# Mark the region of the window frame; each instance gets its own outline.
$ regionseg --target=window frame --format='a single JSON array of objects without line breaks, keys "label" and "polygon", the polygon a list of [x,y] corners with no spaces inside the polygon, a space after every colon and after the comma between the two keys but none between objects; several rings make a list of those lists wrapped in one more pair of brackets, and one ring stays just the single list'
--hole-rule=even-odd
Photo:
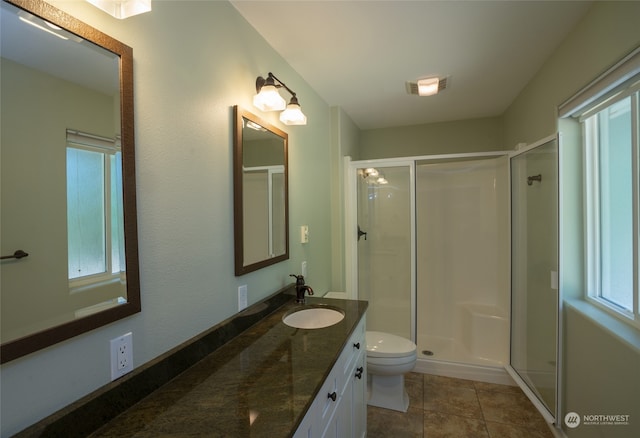
[{"label": "window frame", "polygon": [[[638,252],[639,216],[639,207],[640,167],[638,162],[640,153],[640,73],[631,81],[632,85],[586,110],[579,117],[582,130],[584,153],[584,206],[585,234],[585,274],[586,286],[585,297],[586,301],[612,315],[618,319],[640,329],[639,256]],[[631,159],[632,185],[631,189],[632,203],[632,232],[633,236],[632,249],[632,309],[628,309],[603,296],[601,272],[602,266],[600,219],[601,211],[600,188],[601,189],[598,138],[599,140],[599,122],[592,118],[605,109],[630,96],[631,101]]]}]

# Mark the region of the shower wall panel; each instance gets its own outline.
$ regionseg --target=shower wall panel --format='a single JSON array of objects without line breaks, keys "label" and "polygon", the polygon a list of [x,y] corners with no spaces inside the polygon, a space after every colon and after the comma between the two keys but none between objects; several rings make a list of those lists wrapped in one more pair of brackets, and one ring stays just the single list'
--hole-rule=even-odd
[{"label": "shower wall panel", "polygon": [[[507,159],[498,158],[437,163],[421,163],[416,168],[417,278],[417,340],[419,351],[426,350],[433,352],[432,359],[495,366],[508,361],[508,349],[509,269],[508,184]],[[470,336],[470,314],[474,321],[483,323],[473,325],[475,332]]]}]

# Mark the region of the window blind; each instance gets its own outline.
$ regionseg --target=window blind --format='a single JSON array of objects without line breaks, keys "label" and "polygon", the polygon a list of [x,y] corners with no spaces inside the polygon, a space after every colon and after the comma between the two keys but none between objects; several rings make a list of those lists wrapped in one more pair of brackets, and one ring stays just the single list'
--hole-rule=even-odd
[{"label": "window blind", "polygon": [[609,99],[633,85],[636,81],[640,80],[640,46],[628,55],[558,107],[558,114],[560,118],[571,117],[578,117],[584,112]]}]

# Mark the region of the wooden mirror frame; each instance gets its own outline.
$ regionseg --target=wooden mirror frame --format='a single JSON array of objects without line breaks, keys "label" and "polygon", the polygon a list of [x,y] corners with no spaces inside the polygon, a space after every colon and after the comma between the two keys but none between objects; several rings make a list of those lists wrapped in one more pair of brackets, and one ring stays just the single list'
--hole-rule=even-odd
[{"label": "wooden mirror frame", "polygon": [[[289,212],[288,179],[288,134],[253,114],[234,105],[233,109],[234,127],[233,149],[234,159],[234,219],[235,275],[240,276],[277,263],[289,259]],[[285,253],[274,257],[265,259],[248,265],[244,265],[244,231],[243,184],[243,118],[251,121],[259,125],[283,139],[284,157],[284,180],[285,200],[284,204],[285,214]]]},{"label": "wooden mirror frame", "polygon": [[5,363],[129,316],[141,311],[138,252],[136,199],[133,87],[133,52],[132,48],[48,4],[41,0],[2,0],[58,26],[119,56],[120,60],[120,93],[121,145],[123,172],[123,194],[127,295],[127,302],[118,306],[4,343],[0,347],[0,363]]}]

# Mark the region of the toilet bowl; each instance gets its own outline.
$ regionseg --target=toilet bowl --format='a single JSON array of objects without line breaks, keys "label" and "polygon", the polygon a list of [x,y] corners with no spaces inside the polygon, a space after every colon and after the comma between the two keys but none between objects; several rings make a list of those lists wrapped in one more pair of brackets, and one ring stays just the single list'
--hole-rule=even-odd
[{"label": "toilet bowl", "polygon": [[404,385],[404,373],[410,372],[414,368],[417,357],[417,345],[408,339],[388,333],[373,331],[366,331],[367,357],[368,389],[369,394],[368,404],[374,406],[403,412],[407,411],[409,404],[409,398]]}]

